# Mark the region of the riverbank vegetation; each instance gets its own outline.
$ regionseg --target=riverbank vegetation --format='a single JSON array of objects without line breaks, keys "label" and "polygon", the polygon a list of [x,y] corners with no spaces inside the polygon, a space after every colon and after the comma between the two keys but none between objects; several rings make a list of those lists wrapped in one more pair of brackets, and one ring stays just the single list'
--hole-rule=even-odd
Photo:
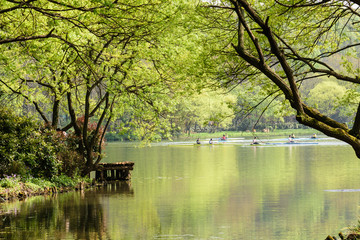
[{"label": "riverbank vegetation", "polygon": [[52,192],[53,193],[58,191],[57,189],[69,188],[73,189],[80,184],[90,184],[91,180],[87,177],[80,177],[81,169],[84,165],[84,163],[77,152],[76,143],[76,139],[70,136],[65,136],[63,132],[57,131],[38,124],[31,119],[26,117],[19,117],[9,110],[2,107],[0,110],[0,179],[0,201],[20,198]]},{"label": "riverbank vegetation", "polygon": [[63,174],[70,177],[80,175],[85,164],[79,153],[78,144],[79,140],[70,134],[66,134],[62,131],[58,131],[47,127],[37,123],[31,119],[26,117],[19,117],[9,110],[5,108],[0,108],[0,157],[2,161],[0,163],[0,176],[9,176],[15,174],[24,177],[30,177],[50,179]]},{"label": "riverbank vegetation", "polygon": [[[61,1],[23,2],[5,1],[1,11],[2,38],[0,42],[1,56],[0,101],[15,111],[18,116],[32,116],[35,121],[41,121],[44,129],[40,134],[45,134],[50,129],[67,134],[76,146],[76,154],[84,161],[80,175],[85,177],[101,161],[105,134],[108,140],[136,140],[155,141],[200,133],[213,133],[217,131],[263,131],[272,132],[281,129],[298,129],[303,124],[351,144],[357,152],[359,144],[357,138],[359,128],[355,116],[359,95],[356,90],[356,56],[347,52],[352,49],[357,50],[356,35],[348,23],[355,20],[343,14],[333,21],[343,26],[341,32],[345,37],[337,40],[335,36],[339,30],[332,25],[323,24],[325,19],[331,19],[331,13],[337,9],[352,12],[352,5],[332,4],[325,3],[294,6],[280,1],[270,5],[245,1],[218,1],[213,3],[205,1],[140,1],[91,1],[62,3]],[[301,20],[309,8],[320,13],[319,19],[312,17],[308,26]],[[324,31],[317,32],[312,29],[318,22]],[[301,45],[296,44],[293,39],[301,39]],[[295,24],[283,25],[289,19]],[[262,29],[261,33],[252,31],[256,28]],[[326,44],[335,41],[338,45]],[[21,16],[32,16],[23,20]]]},{"label": "riverbank vegetation", "polygon": [[[300,129],[304,125],[348,143],[360,154],[360,113],[356,113],[359,100],[357,71],[358,49],[356,30],[358,15],[351,0],[346,6],[341,1],[331,4],[324,2],[313,4],[267,3],[249,2],[245,0],[233,1],[103,1],[45,1],[6,2],[1,6],[0,75],[0,102],[20,118],[28,116],[36,123],[37,131],[30,132],[25,128],[14,130],[23,140],[4,136],[4,150],[14,153],[3,162],[2,175],[18,174],[26,166],[33,177],[41,176],[48,177],[59,174],[86,176],[102,161],[105,137],[109,140],[131,140],[152,141],[219,132],[268,133],[275,134],[280,129]],[[351,15],[331,15],[340,10]],[[308,16],[307,12],[320,13]],[[26,123],[31,128],[35,128],[32,124]],[[289,21],[293,24],[282,24]]]},{"label": "riverbank vegetation", "polygon": [[65,175],[57,176],[53,176],[51,179],[47,180],[43,178],[36,178],[30,177],[18,176],[14,174],[10,176],[5,176],[0,179],[0,202],[23,199],[33,196],[51,194],[56,194],[62,192],[77,190],[83,190],[88,187],[93,186],[93,182],[88,178],[74,177],[70,177]]}]

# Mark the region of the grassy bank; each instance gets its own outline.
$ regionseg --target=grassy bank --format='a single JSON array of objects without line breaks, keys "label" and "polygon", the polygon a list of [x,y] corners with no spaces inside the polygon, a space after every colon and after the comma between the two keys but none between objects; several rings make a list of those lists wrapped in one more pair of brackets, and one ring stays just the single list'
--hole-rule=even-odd
[{"label": "grassy bank", "polygon": [[278,129],[267,133],[263,132],[258,132],[252,133],[254,132],[236,131],[229,131],[210,133],[193,133],[189,135],[183,135],[178,138],[182,140],[187,140],[199,138],[202,139],[215,138],[219,138],[223,136],[224,133],[226,135],[230,138],[241,138],[239,137],[251,138],[255,136],[270,137],[275,137],[279,136],[283,137],[287,137],[291,134],[294,134],[296,136],[310,136],[315,133],[317,134],[317,135],[321,133],[313,129]]},{"label": "grassy bank", "polygon": [[54,177],[51,180],[51,181],[39,178],[23,178],[13,175],[0,179],[0,202],[4,202],[12,200],[23,199],[28,197],[40,195],[53,194],[59,192],[81,189],[91,186],[93,184],[89,178],[72,178],[63,175]]}]

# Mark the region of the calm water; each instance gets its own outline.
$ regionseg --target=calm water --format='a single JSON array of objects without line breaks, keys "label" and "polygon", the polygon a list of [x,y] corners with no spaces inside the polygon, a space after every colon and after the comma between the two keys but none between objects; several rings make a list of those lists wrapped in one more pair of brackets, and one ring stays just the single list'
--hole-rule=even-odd
[{"label": "calm water", "polygon": [[239,239],[274,239],[294,240],[307,239],[324,240],[328,234],[335,234],[344,228],[356,224],[359,216],[360,192],[360,163],[349,146],[338,143],[301,146],[263,146],[253,147],[248,145],[232,144],[209,146],[158,145],[150,148],[134,148],[131,144],[111,143],[107,145],[108,162],[127,161],[135,161],[135,167],[131,182],[107,186],[106,188],[89,191],[60,194],[56,197],[35,197],[22,202],[14,202],[0,206],[4,214],[0,219],[0,239]]}]

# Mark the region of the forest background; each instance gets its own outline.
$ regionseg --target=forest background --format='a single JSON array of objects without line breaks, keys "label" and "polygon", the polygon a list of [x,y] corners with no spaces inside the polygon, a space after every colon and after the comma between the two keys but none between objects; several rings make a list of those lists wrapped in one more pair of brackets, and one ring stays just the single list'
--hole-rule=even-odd
[{"label": "forest background", "polygon": [[[90,0],[76,1],[42,0],[9,1],[3,0],[0,11],[0,98],[1,104],[0,123],[0,175],[4,177],[14,174],[27,178],[43,178],[54,181],[88,175],[102,159],[105,139],[156,141],[202,132],[231,131],[274,131],[278,129],[294,129],[311,127],[352,144],[357,153],[359,128],[356,111],[359,101],[358,74],[359,70],[357,18],[358,6],[355,1],[312,2],[302,1],[276,1],[272,2],[244,1],[179,1],[144,0],[128,1]],[[310,19],[308,8],[317,13]],[[269,29],[269,16],[273,26]],[[279,79],[288,80],[288,84]]]}]

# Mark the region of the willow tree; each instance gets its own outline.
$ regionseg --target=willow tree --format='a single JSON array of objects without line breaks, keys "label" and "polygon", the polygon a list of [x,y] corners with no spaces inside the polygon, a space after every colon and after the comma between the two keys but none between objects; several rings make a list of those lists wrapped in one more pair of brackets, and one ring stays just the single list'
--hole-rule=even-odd
[{"label": "willow tree", "polygon": [[[172,72],[167,53],[162,44],[169,44],[170,37],[167,31],[173,23],[174,16],[179,13],[177,5],[171,6],[165,1],[126,1],[79,1],[45,0],[37,1],[29,0],[24,2],[8,1],[0,9],[2,38],[0,41],[2,70],[0,76],[1,87],[10,94],[18,95],[31,104],[47,126],[54,129],[69,130],[78,140],[78,150],[84,161],[81,167],[82,175],[85,175],[95,168],[102,158],[101,150],[105,132],[114,114],[121,114],[125,106],[131,107],[138,122],[143,125],[144,131],[151,131],[160,124],[162,115],[167,113],[172,98],[181,90],[186,90],[188,85],[197,84],[183,77],[175,76],[176,69]],[[66,116],[64,124],[60,124],[60,115]],[[173,58],[178,54],[173,52]]]},{"label": "willow tree", "polygon": [[[351,145],[360,159],[360,106],[358,96],[350,102],[357,104],[352,127],[336,121],[317,110],[314,106],[306,104],[301,95],[300,86],[305,81],[326,76],[335,78],[341,84],[353,84],[352,88],[357,89],[360,82],[360,69],[358,65],[353,63],[358,61],[360,40],[359,31],[360,12],[358,2],[353,0],[335,1],[310,1],[306,0],[294,1],[281,0],[269,1],[231,0],[227,1],[211,1],[204,4],[208,19],[213,19],[212,27],[224,44],[223,53],[231,58],[224,67],[228,79],[222,81],[229,85],[237,85],[249,80],[268,89],[269,95],[274,96],[281,92],[296,112],[296,119],[300,123],[320,131],[327,135],[341,140]],[[335,62],[328,59],[336,54],[342,57],[342,62]]]}]

